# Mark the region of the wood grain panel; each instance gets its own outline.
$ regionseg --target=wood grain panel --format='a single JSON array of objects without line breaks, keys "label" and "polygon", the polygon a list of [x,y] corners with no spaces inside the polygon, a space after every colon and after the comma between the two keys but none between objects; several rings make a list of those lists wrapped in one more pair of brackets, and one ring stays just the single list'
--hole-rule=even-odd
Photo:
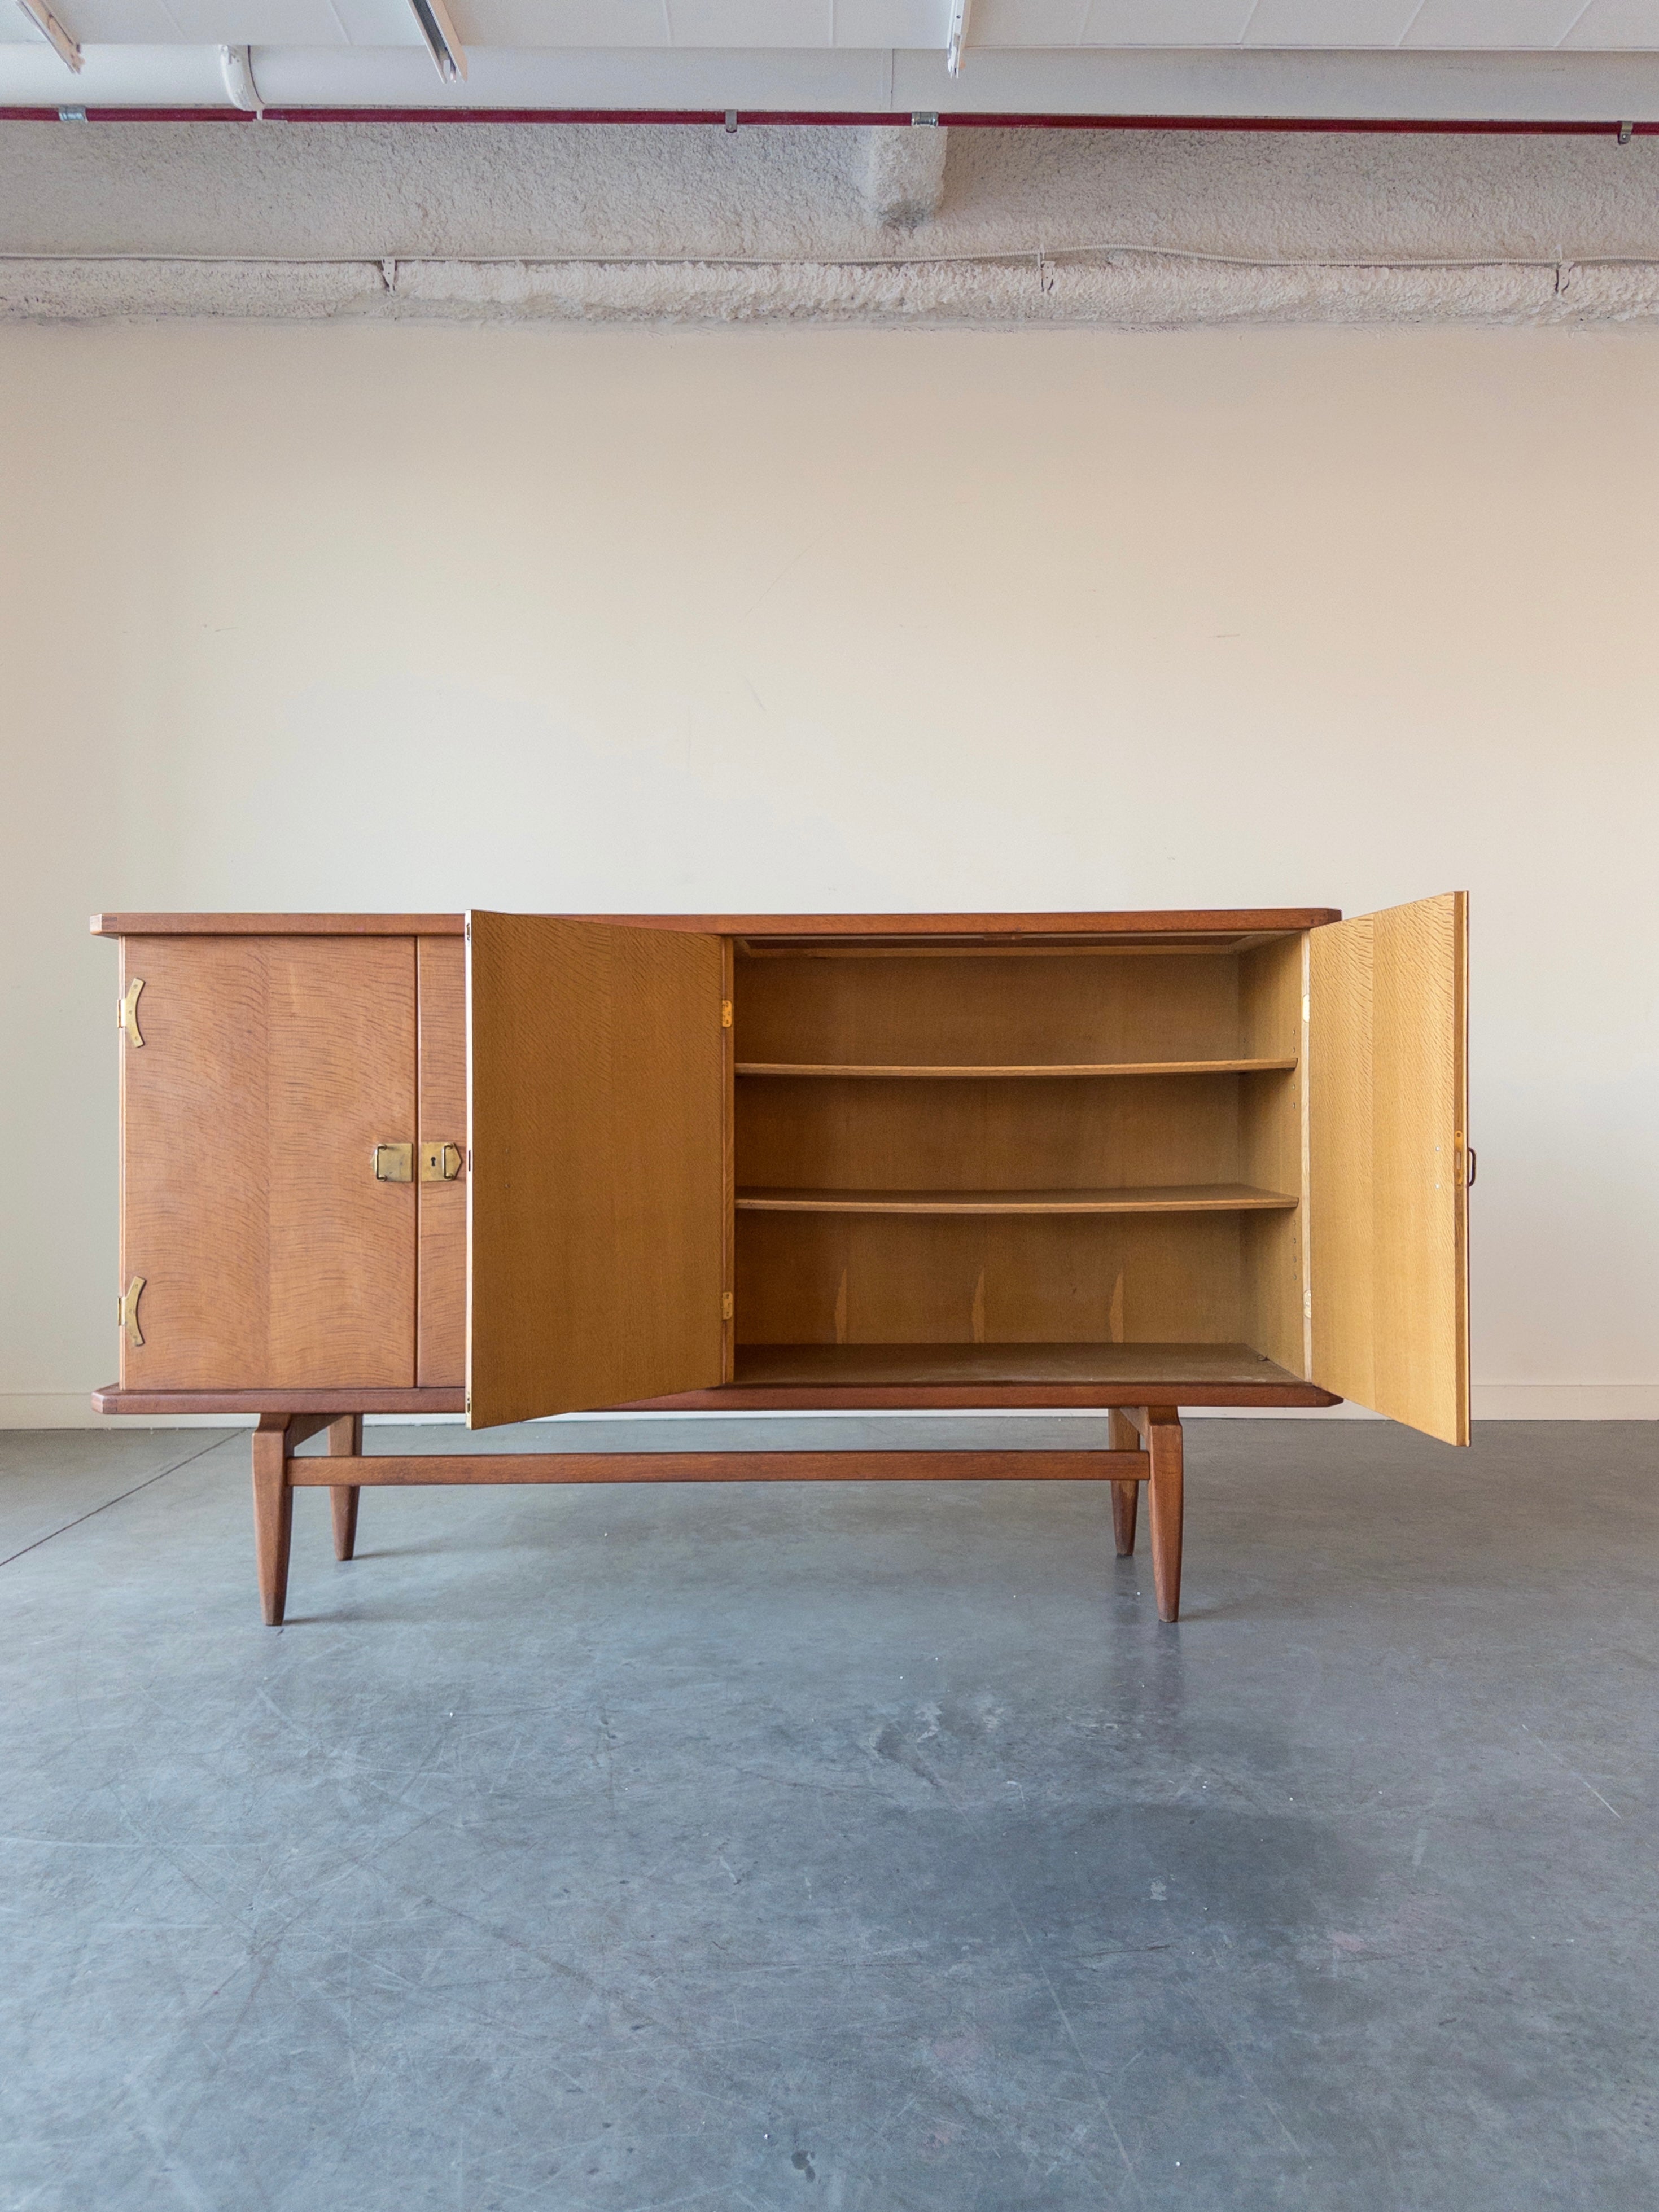
[{"label": "wood grain panel", "polygon": [[1257,1078],[1240,1085],[1240,1174],[1246,1183],[1297,1196],[1297,1208],[1255,1216],[1243,1227],[1241,1248],[1245,1338],[1294,1373],[1305,1373],[1304,1291],[1306,1224],[1304,1127],[1305,1090],[1303,1054],[1304,938],[1281,939],[1240,957],[1242,1029],[1248,1050],[1287,1057],[1292,1066],[1281,1074]]},{"label": "wood grain panel", "polygon": [[[1151,1456],[1137,1449],[1113,1451],[1033,1447],[998,1451],[930,1449],[705,1452],[386,1455],[361,1456],[329,1469],[361,1486],[475,1485],[709,1482],[1045,1480],[1137,1482],[1149,1480]],[[293,1486],[319,1486],[327,1478],[315,1471],[323,1462],[302,1459],[289,1462]]]},{"label": "wood grain panel", "polygon": [[289,935],[374,936],[462,935],[464,915],[434,914],[113,913],[92,915],[89,927],[93,934],[108,937],[176,935],[194,936],[213,935],[280,937]]},{"label": "wood grain panel", "polygon": [[165,1417],[204,1413],[319,1413],[330,1417],[345,1413],[458,1414],[464,1411],[464,1390],[459,1387],[426,1389],[362,1385],[250,1389],[239,1388],[183,1390],[146,1389],[125,1389],[113,1383],[90,1393],[93,1409],[101,1413]]},{"label": "wood grain panel", "polygon": [[848,957],[828,960],[805,956],[740,957],[738,963],[737,1058],[741,1062],[939,1065],[1161,1061],[1239,1058],[1238,960],[1200,948],[1183,957],[1131,958],[1107,951],[1061,959],[1035,959],[1012,953],[963,957]]},{"label": "wood grain panel", "polygon": [[1279,1194],[1237,1184],[1098,1189],[1054,1188],[1024,1191],[785,1189],[738,1189],[735,1206],[740,1212],[833,1212],[918,1215],[1059,1215],[1229,1212],[1293,1208],[1298,1202],[1294,1194]]},{"label": "wood grain panel", "polygon": [[1139,910],[1034,912],[682,915],[641,915],[575,917],[662,930],[702,932],[765,941],[783,939],[879,939],[1000,938],[1014,942],[1072,938],[1238,937],[1264,933],[1297,932],[1341,919],[1340,908]]},{"label": "wood grain panel", "polygon": [[738,1084],[737,1099],[739,1188],[1035,1189],[1070,1188],[1135,1188],[1244,1182],[1240,1146],[1240,1099],[1276,1082],[1273,1076],[1130,1077],[1108,1083],[963,1081],[946,1085],[799,1079]]},{"label": "wood grain panel", "polygon": [[[750,915],[645,915],[567,917],[661,931],[757,938],[915,938],[962,936],[1004,938],[1012,941],[1067,936],[1152,937],[1178,935],[1235,937],[1267,932],[1300,931],[1340,919],[1338,908],[1064,913]],[[93,933],[108,936],[169,933],[462,934],[465,918],[461,915],[198,914],[194,913],[103,913],[90,917]]]},{"label": "wood grain panel", "polygon": [[426,1387],[463,1384],[465,1372],[466,1185],[466,1104],[465,946],[460,936],[423,936],[417,940],[419,1042],[417,1115],[420,1142],[453,1143],[463,1156],[460,1173],[450,1182],[418,1182],[419,1265],[417,1301],[417,1382]]},{"label": "wood grain panel", "polygon": [[[1281,935],[1217,951],[1188,943],[1164,956],[1139,943],[1135,957],[1072,945],[1066,960],[922,945],[905,957],[892,945],[867,958],[847,943],[830,961],[798,951],[738,951],[738,1064],[768,1070],[737,1085],[740,1342],[1249,1340],[1302,1368],[1301,937]],[[1074,1217],[1148,1209],[1133,1224]],[[1189,1212],[1249,1214],[1212,1223],[1194,1235]],[[1109,1080],[1038,1072],[1043,1067],[1113,1071]]]},{"label": "wood grain panel", "polygon": [[1340,1401],[1312,1384],[1291,1379],[1260,1382],[1189,1382],[1155,1376],[1107,1383],[902,1383],[840,1387],[829,1383],[806,1387],[748,1383],[740,1378],[727,1389],[683,1393],[638,1402],[629,1409],[668,1412],[800,1412],[814,1410],[877,1411],[1096,1409],[1145,1406],[1150,1395],[1184,1407],[1210,1406],[1321,1408]]},{"label": "wood grain panel", "polygon": [[921,1345],[891,1343],[843,1346],[782,1345],[745,1347],[738,1353],[738,1387],[866,1388],[881,1386],[960,1386],[975,1384],[1134,1384],[1144,1395],[1200,1387],[1233,1386],[1244,1389],[1292,1385],[1296,1379],[1244,1343]]},{"label": "wood grain panel", "polygon": [[1316,930],[1310,939],[1310,1124],[1313,1377],[1323,1386],[1449,1443],[1469,1443],[1467,1215],[1467,897],[1455,892]]},{"label": "wood grain panel", "polygon": [[469,1232],[468,1419],[477,1427],[719,1383],[721,1379],[728,1033],[721,1028],[722,949],[719,938],[547,918],[475,913],[468,943],[469,1120],[472,1158]]},{"label": "wood grain panel", "polygon": [[[1014,1385],[889,1387],[856,1397],[840,1389],[764,1391],[741,1382],[632,1403],[660,1410],[810,1410],[812,1406],[881,1407],[985,1405],[1030,1408],[1048,1404],[1080,1406],[1139,1403],[1170,1388],[1170,1379],[1139,1376],[1121,1386],[1053,1384],[1054,1397],[1043,1395],[1043,1386]],[[459,1413],[465,1409],[461,1390],[313,1389],[281,1391],[125,1392],[112,1383],[91,1393],[91,1405],[99,1413],[137,1416],[316,1410],[330,1419],[343,1412]],[[1182,1382],[1179,1395],[1182,1404],[1263,1404],[1322,1407],[1338,1402],[1334,1396],[1304,1382],[1255,1383]],[[757,1346],[757,1357],[779,1347]]]},{"label": "wood grain panel", "polygon": [[1237,1341],[1243,1335],[1237,1214],[951,1217],[744,1213],[738,1218],[738,1349],[762,1344]]},{"label": "wood grain panel", "polygon": [[734,1071],[738,1077],[937,1080],[1079,1079],[1282,1071],[1297,1065],[1294,1058],[1237,1058],[1135,1063],[1035,1064],[939,1066],[739,1063]]},{"label": "wood grain panel", "polygon": [[415,1134],[415,951],[410,938],[128,938],[122,977],[143,976],[143,1048],[122,1043],[122,1282],[143,1274],[142,1347],[122,1342],[122,1386],[139,1389],[414,1385],[416,1187],[375,1182],[371,1155],[376,1141],[411,1141]]},{"label": "wood grain panel", "polygon": [[720,939],[721,957],[722,1038],[722,1255],[721,1269],[722,1298],[721,1381],[729,1383],[733,1375],[737,1332],[733,1294],[736,1279],[736,1142],[734,1061],[734,1025],[731,1018],[734,988],[734,947],[729,937]]}]

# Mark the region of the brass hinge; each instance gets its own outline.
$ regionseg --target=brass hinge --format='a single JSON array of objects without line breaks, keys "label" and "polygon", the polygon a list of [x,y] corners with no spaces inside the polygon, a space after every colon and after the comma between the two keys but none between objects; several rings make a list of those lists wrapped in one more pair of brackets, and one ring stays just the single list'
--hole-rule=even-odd
[{"label": "brass hinge", "polygon": [[721,1025],[723,1029],[732,1029],[733,1019],[733,1012],[732,1000],[722,999],[720,1015]]},{"label": "brass hinge", "polygon": [[143,978],[134,978],[129,982],[125,994],[118,1005],[118,1025],[124,1030],[130,1044],[134,1047],[142,1047],[145,1042],[139,1030],[137,1015],[137,1000],[145,986]]},{"label": "brass hinge", "polygon": [[423,1141],[421,1146],[420,1180],[423,1182],[445,1182],[454,1179],[459,1175],[461,1164],[461,1148],[452,1143]]},{"label": "brass hinge", "polygon": [[374,1178],[381,1182],[406,1183],[413,1180],[413,1145],[410,1143],[379,1143],[374,1146],[372,1155]]},{"label": "brass hinge", "polygon": [[1455,1131],[1455,1160],[1458,1164],[1455,1172],[1458,1187],[1472,1188],[1475,1183],[1477,1167],[1476,1148],[1466,1140],[1463,1131]]},{"label": "brass hinge", "polygon": [[734,1297],[732,1291],[723,1291],[721,1297],[721,1317],[723,1321],[729,1321],[733,1318],[734,1308]]},{"label": "brass hinge", "polygon": [[125,1292],[119,1294],[118,1304],[118,1325],[125,1331],[130,1345],[136,1348],[142,1347],[145,1341],[138,1320],[139,1301],[145,1286],[146,1278],[134,1275]]}]

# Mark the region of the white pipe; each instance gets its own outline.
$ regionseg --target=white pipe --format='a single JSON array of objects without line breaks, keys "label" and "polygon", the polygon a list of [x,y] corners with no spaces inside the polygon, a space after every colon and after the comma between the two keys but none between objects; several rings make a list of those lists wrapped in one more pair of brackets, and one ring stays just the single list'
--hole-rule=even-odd
[{"label": "white pipe", "polygon": [[[267,109],[342,108],[690,111],[842,114],[951,112],[1378,120],[1647,123],[1659,121],[1659,53],[1520,53],[1026,51],[975,46],[970,70],[951,80],[941,50],[471,49],[468,82],[440,82],[410,15],[409,44],[380,47],[254,46],[248,57],[258,101]],[[176,107],[237,111],[218,46],[86,46],[82,73],[72,77],[45,40],[0,42],[0,106]]]},{"label": "white pipe", "polygon": [[82,47],[83,68],[71,77],[53,52],[44,45],[0,44],[0,106],[52,109],[76,106],[228,108],[232,106],[217,46],[88,46]]}]

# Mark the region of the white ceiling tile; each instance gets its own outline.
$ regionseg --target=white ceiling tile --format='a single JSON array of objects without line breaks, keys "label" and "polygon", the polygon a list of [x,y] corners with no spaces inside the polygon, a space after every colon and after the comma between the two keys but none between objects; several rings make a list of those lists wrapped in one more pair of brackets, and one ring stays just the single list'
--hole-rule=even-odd
[{"label": "white ceiling tile", "polygon": [[[969,21],[969,46],[1035,49],[1075,46],[1081,41],[1089,10],[1089,0],[977,0]],[[944,45],[942,33],[932,43]],[[941,12],[948,17],[948,3]]]},{"label": "white ceiling tile", "polygon": [[665,0],[672,41],[674,46],[715,49],[827,47],[831,44],[833,27],[831,0]]},{"label": "white ceiling tile", "polygon": [[349,43],[341,19],[329,0],[167,0],[167,9],[184,42],[194,44],[258,44],[284,46],[337,46]]},{"label": "white ceiling tile", "polygon": [[943,47],[948,26],[949,0],[832,0],[833,43],[839,47],[866,49]]},{"label": "white ceiling tile", "polygon": [[1659,0],[1590,0],[1590,4],[1562,42],[1566,48],[1614,50],[1626,49],[1659,50]]},{"label": "white ceiling tile", "polygon": [[670,43],[667,12],[663,0],[452,0],[451,12],[465,44],[524,49],[623,49],[665,46]]},{"label": "white ceiling tile", "polygon": [[[423,44],[409,0],[331,0],[349,44],[359,46],[404,46]],[[451,9],[465,40],[465,31],[462,20],[468,11],[464,8]]]},{"label": "white ceiling tile", "polygon": [[1583,0],[1427,0],[1401,41],[1405,47],[1463,51],[1553,48],[1568,33],[1583,9]]},{"label": "white ceiling tile", "polygon": [[[180,42],[182,34],[161,0],[53,0],[52,11],[73,38],[82,44],[170,44]],[[44,38],[17,9],[15,17],[26,40]]]},{"label": "white ceiling tile", "polygon": [[1252,11],[1252,0],[1091,0],[1080,44],[1089,46],[1139,47],[1231,46],[1240,42]]},{"label": "white ceiling tile", "polygon": [[1248,46],[1276,49],[1306,48],[1388,48],[1397,45],[1418,11],[1419,0],[1259,0],[1243,40]]}]

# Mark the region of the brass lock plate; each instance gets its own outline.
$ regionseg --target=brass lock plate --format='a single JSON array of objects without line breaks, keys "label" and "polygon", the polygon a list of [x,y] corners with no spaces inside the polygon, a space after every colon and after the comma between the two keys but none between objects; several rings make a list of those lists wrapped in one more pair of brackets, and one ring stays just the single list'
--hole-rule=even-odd
[{"label": "brass lock plate", "polygon": [[374,1172],[375,1179],[382,1182],[407,1183],[413,1180],[413,1145],[410,1143],[379,1143],[373,1149]]},{"label": "brass lock plate", "polygon": [[456,1179],[459,1176],[462,1157],[460,1148],[453,1143],[422,1141],[420,1149],[420,1180],[423,1182],[440,1182]]}]

